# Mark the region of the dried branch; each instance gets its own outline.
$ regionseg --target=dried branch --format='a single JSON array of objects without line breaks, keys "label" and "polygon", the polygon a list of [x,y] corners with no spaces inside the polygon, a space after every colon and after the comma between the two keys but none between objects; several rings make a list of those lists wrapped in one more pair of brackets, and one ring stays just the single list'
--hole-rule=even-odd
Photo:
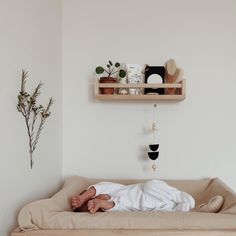
[{"label": "dried branch", "polygon": [[44,127],[45,119],[42,119],[41,117],[41,122],[40,123],[37,131],[36,136],[32,144],[32,150],[33,152],[36,148],[36,146],[39,140],[40,135],[43,128]]},{"label": "dried branch", "polygon": [[25,87],[26,81],[28,74],[29,73],[24,70],[22,70],[22,76],[21,89],[21,93],[24,94],[25,92]]},{"label": "dried branch", "polygon": [[[23,70],[22,69],[21,85],[21,89],[19,93],[18,98],[17,110],[23,115],[25,122],[29,139],[30,166],[32,170],[34,162],[33,157],[33,153],[36,148],[37,144],[39,141],[40,135],[44,126],[46,120],[50,115],[51,114],[50,109],[53,103],[53,98],[50,98],[48,105],[47,105],[45,109],[42,105],[37,106],[37,98],[39,97],[43,84],[41,81],[38,85],[34,90],[33,94],[31,96],[30,94],[26,92],[25,88],[27,80],[28,74],[29,73]],[[37,121],[40,116],[40,122],[37,129],[36,125]],[[37,131],[35,136],[35,133],[36,129]]]}]

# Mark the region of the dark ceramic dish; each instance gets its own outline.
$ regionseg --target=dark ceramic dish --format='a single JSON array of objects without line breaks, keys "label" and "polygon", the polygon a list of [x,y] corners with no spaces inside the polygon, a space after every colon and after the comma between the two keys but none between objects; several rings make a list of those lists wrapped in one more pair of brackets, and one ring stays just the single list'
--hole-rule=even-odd
[{"label": "dark ceramic dish", "polygon": [[148,155],[151,160],[156,160],[158,158],[159,154],[159,152],[148,152]]},{"label": "dark ceramic dish", "polygon": [[159,147],[159,144],[150,144],[149,147],[151,151],[157,151]]}]

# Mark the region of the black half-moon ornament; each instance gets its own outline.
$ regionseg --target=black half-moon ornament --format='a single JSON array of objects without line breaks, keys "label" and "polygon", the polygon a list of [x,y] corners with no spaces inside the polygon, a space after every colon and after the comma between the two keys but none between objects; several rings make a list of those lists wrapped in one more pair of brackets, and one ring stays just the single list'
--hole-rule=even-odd
[{"label": "black half-moon ornament", "polygon": [[151,160],[156,160],[158,158],[159,154],[159,152],[148,152],[148,155]]},{"label": "black half-moon ornament", "polygon": [[[150,84],[160,84],[164,83],[165,73],[165,67],[161,66],[146,66],[145,71],[145,83]],[[153,93],[160,94],[164,94],[165,92],[164,88],[145,88],[144,90],[144,94],[149,94]]]},{"label": "black half-moon ornament", "polygon": [[157,151],[159,147],[159,144],[150,144],[149,147],[151,151]]}]

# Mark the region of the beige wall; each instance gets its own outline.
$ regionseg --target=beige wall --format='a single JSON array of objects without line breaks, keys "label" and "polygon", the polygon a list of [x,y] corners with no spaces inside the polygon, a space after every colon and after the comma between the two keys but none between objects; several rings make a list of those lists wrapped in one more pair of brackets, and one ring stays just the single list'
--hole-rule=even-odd
[{"label": "beige wall", "polygon": [[[94,1],[90,0],[68,0],[63,2],[63,176],[77,174],[91,177],[106,178],[196,178],[218,176],[236,190],[235,176],[236,134],[236,103],[236,72],[235,67],[236,43],[236,2],[232,0],[202,0],[198,1],[188,0],[150,0],[146,1],[128,0],[119,1],[109,0]],[[157,138],[160,145],[160,156],[157,163],[158,169],[155,174],[150,170],[151,164],[145,155],[144,149],[151,139],[151,135],[146,130],[151,124],[153,103],[135,102],[100,102],[93,99],[92,85],[94,76],[93,71],[97,65],[106,63],[109,59],[123,62],[156,65],[161,65],[171,57],[176,59],[178,65],[183,68],[187,84],[187,99],[182,102],[158,102],[157,115],[156,119],[159,129]]]},{"label": "beige wall", "polygon": [[[0,213],[0,235],[4,236],[16,226],[16,217],[19,210],[23,205],[33,200],[49,196],[53,192],[58,188],[61,179],[62,165],[62,100],[61,53],[61,3],[57,0],[4,0],[0,0],[0,28],[1,32],[0,43],[0,105],[1,109],[0,116]],[[16,110],[17,96],[20,86],[21,71],[23,67],[29,71],[29,90],[35,87],[40,80],[45,83],[42,92],[41,99],[41,103],[45,104],[50,96],[54,97],[56,101],[52,108],[52,114],[46,124],[34,155],[35,159],[35,165],[33,170],[29,169],[28,139],[23,118]]]}]

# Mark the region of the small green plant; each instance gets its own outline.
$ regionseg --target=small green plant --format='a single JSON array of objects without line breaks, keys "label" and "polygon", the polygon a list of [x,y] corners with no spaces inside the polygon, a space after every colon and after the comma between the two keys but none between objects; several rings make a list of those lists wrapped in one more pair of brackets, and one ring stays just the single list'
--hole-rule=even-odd
[{"label": "small green plant", "polygon": [[43,84],[41,81],[38,85],[34,90],[32,94],[30,94],[26,91],[25,87],[28,75],[28,72],[22,70],[21,84],[21,88],[18,95],[18,99],[17,110],[23,115],[27,130],[29,141],[30,166],[31,170],[33,168],[34,162],[33,157],[33,153],[35,150],[42,130],[44,126],[46,119],[51,115],[50,110],[51,106],[53,103],[53,98],[51,97],[46,107],[45,108],[41,105],[37,105],[37,99],[41,92],[41,89]]},{"label": "small green plant", "polygon": [[101,74],[105,72],[107,75],[107,77],[111,77],[113,75],[117,75],[121,78],[124,78],[126,76],[126,72],[125,70],[120,68],[121,67],[120,63],[117,62],[113,64],[109,59],[108,65],[107,63],[106,67],[107,68],[105,68],[101,66],[96,67],[95,71],[97,74]]}]

